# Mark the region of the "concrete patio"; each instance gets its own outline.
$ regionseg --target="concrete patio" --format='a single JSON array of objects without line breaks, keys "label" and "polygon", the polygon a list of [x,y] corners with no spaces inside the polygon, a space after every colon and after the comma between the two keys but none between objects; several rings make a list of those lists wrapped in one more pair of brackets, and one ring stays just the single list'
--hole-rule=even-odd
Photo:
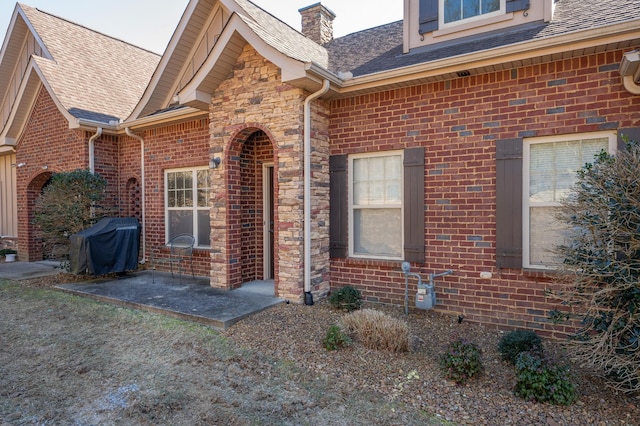
[{"label": "concrete patio", "polygon": [[[62,284],[55,287],[60,290],[100,301],[161,314],[177,318],[196,322],[223,329],[230,326],[246,317],[281,303],[286,301],[274,296],[273,281],[255,281],[247,283],[241,288],[233,290],[222,290],[211,287],[208,278],[172,275],[170,273],[156,272],[152,275],[151,271],[140,271],[125,274],[119,277],[99,278],[81,283]],[[20,280],[61,273],[60,269],[56,267],[57,262],[15,262],[0,264],[0,279]]]}]

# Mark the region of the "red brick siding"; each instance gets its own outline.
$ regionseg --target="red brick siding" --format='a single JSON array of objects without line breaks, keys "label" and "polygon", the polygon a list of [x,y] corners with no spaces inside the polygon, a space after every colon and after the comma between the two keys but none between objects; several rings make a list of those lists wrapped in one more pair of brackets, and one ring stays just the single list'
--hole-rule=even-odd
[{"label": "red brick siding", "polygon": [[241,248],[242,282],[250,281],[264,278],[263,233],[263,174],[262,165],[273,161],[273,150],[271,142],[265,132],[259,131],[250,136],[243,144],[240,160],[241,198]]},{"label": "red brick siding", "polygon": [[46,89],[42,88],[38,95],[24,131],[18,140],[16,152],[16,162],[26,164],[17,170],[18,237],[18,248],[20,260],[33,261],[42,260],[43,256],[41,242],[33,222],[33,210],[36,199],[53,172],[69,171],[88,167],[88,144],[84,138],[84,131],[70,130],[68,122],[59,111]]},{"label": "red brick siding", "polygon": [[[496,270],[495,255],[495,141],[501,139],[592,132],[640,125],[640,97],[633,96],[624,90],[617,70],[623,51],[617,51],[555,62],[337,100],[332,102],[330,129],[332,155],[392,150],[418,146],[425,146],[426,265],[413,265],[413,270],[424,274],[453,268],[454,274],[437,280],[436,289],[440,311],[464,315],[470,319],[504,328],[523,327],[536,328],[547,334],[565,331],[562,327],[553,326],[546,321],[547,310],[557,307],[544,295],[549,281],[540,274],[529,274],[521,270]],[[334,289],[348,284],[359,286],[366,299],[397,304],[404,304],[404,278],[399,269],[399,262],[381,262],[337,259],[331,262],[331,284]],[[480,271],[491,271],[493,279],[480,279]],[[413,280],[410,286],[411,301],[416,290]]]},{"label": "red brick siding", "polygon": [[[153,129],[137,133],[144,138],[145,150],[145,190],[146,218],[146,258],[151,259],[151,249],[165,244],[165,227],[164,172],[168,169],[209,166],[209,142],[208,129],[209,121],[205,118]],[[122,211],[129,211],[127,198],[132,178],[141,183],[141,149],[139,141],[127,136],[121,137],[119,161],[120,176],[119,181],[119,191],[122,197]],[[194,254],[194,268],[197,276],[210,276],[210,267],[209,249],[195,249]]]}]

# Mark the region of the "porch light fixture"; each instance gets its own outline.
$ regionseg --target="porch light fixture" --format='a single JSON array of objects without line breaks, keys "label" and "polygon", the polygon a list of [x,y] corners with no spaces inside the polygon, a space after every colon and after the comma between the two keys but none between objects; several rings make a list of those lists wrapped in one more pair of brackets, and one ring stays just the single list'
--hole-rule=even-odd
[{"label": "porch light fixture", "polygon": [[221,158],[219,157],[215,157],[210,160],[210,164],[209,165],[211,169],[217,169],[219,166],[221,162]]},{"label": "porch light fixture", "polygon": [[26,166],[26,163],[22,162],[20,163],[18,163],[17,166],[19,168]]},{"label": "porch light fixture", "polygon": [[634,77],[634,80],[640,78],[640,50],[634,50],[624,54],[621,62],[619,68],[620,73],[623,77],[631,75]]},{"label": "porch light fixture", "polygon": [[634,50],[624,54],[619,67],[619,72],[621,76],[623,85],[628,92],[635,95],[640,95],[640,50]]}]

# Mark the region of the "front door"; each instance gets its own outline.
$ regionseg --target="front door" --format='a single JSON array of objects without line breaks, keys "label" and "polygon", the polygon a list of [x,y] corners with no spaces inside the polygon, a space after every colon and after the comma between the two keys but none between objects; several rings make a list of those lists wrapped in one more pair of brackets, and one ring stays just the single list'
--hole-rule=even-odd
[{"label": "front door", "polygon": [[273,164],[263,164],[263,220],[264,268],[264,280],[274,279],[274,168]]}]

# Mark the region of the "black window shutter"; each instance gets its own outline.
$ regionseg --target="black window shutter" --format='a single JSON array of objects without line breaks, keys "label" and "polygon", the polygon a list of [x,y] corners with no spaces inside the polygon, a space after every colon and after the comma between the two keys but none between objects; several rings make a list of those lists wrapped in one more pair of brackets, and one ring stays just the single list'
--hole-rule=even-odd
[{"label": "black window shutter", "polygon": [[422,34],[434,31],[438,29],[438,0],[420,0],[419,5],[419,33]]},{"label": "black window shutter", "polygon": [[348,193],[347,170],[347,155],[335,155],[330,157],[329,161],[330,181],[330,258],[346,258],[348,245],[347,241],[348,209]]},{"label": "black window shutter", "polygon": [[422,264],[425,264],[425,187],[424,183],[425,175],[425,152],[424,147],[404,149],[404,256],[406,261]]},{"label": "black window shutter", "polygon": [[618,130],[617,146],[618,150],[626,150],[626,142],[636,142],[640,145],[640,127],[633,128],[623,128]]},{"label": "black window shutter", "polygon": [[528,10],[530,6],[530,1],[528,0],[507,0],[506,3],[506,11],[507,13],[514,12],[521,10]]},{"label": "black window shutter", "polygon": [[523,161],[522,157],[523,151],[523,143],[522,138],[501,140],[496,141],[496,267],[501,268],[522,268],[522,214],[523,178],[522,173]]}]

